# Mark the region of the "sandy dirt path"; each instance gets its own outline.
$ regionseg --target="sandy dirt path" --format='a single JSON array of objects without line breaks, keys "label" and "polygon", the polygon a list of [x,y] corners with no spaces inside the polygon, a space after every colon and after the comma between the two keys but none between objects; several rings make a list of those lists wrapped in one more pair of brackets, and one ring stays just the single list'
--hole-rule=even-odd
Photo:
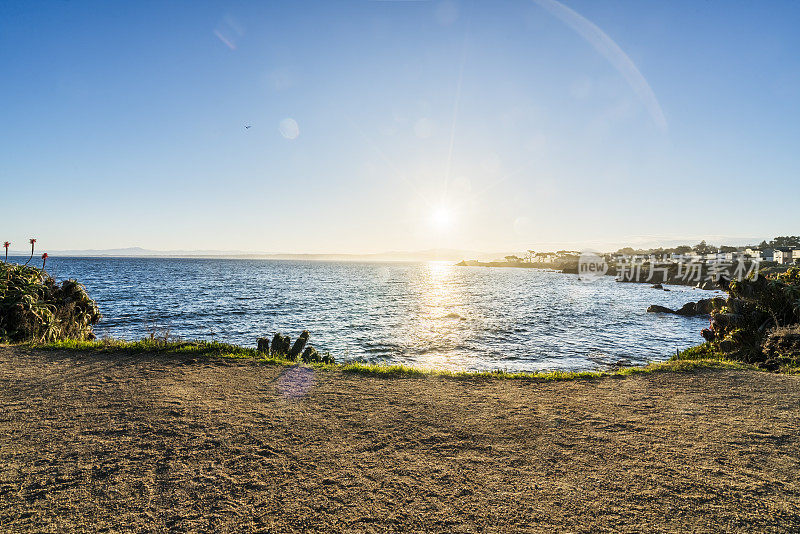
[{"label": "sandy dirt path", "polygon": [[253,362],[154,355],[100,355],[0,347],[0,532],[149,531],[283,532],[309,530],[359,532],[412,531],[466,532],[565,531],[800,531],[800,377],[745,371],[706,371],[545,383],[518,380],[426,378],[387,379],[257,364]]}]

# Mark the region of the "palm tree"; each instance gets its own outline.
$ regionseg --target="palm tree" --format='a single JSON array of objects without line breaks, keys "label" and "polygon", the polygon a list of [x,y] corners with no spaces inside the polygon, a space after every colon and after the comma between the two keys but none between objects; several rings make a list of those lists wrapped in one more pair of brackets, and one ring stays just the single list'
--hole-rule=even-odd
[{"label": "palm tree", "polygon": [[5,249],[5,261],[7,264],[8,253],[8,249],[11,243],[9,241],[5,241],[3,245]]},{"label": "palm tree", "polygon": [[26,263],[25,265],[29,265],[28,264],[32,259],[33,257],[36,240],[35,238],[30,238],[29,241],[31,245],[31,254],[29,259]]}]

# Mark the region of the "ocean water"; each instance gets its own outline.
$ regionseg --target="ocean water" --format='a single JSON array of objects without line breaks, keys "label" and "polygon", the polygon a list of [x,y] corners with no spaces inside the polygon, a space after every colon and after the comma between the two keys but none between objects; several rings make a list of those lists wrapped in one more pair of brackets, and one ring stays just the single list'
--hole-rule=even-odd
[{"label": "ocean water", "polygon": [[311,332],[311,343],[322,351],[330,351],[339,361],[358,360],[457,370],[588,370],[605,368],[623,359],[633,364],[664,360],[676,351],[703,342],[700,333],[709,319],[645,313],[651,303],[674,308],[718,293],[673,285],[669,292],[652,289],[648,284],[617,283],[611,276],[587,285],[572,275],[532,269],[460,267],[444,263],[367,263],[218,259],[115,258],[50,258],[47,270],[58,279],[75,278],[83,283],[91,296],[97,300],[104,317],[96,329],[97,334],[133,340],[163,330],[187,339],[207,339],[254,346],[257,338],[279,331],[294,338],[305,328]]}]

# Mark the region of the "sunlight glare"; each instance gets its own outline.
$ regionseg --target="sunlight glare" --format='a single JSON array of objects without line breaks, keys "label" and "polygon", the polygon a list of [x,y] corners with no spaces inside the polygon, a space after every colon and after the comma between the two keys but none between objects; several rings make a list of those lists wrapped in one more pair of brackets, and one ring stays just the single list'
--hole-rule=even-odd
[{"label": "sunlight glare", "polygon": [[431,219],[433,226],[440,230],[444,230],[448,228],[452,225],[453,219],[451,211],[445,207],[438,207],[433,213]]}]

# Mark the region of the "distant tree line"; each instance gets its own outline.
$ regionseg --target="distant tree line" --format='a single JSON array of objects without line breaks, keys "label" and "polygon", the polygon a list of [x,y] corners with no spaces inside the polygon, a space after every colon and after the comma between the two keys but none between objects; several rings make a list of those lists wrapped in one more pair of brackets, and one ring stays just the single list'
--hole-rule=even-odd
[{"label": "distant tree line", "polygon": [[[654,254],[658,255],[679,254],[687,254],[691,252],[699,254],[708,254],[718,252],[735,252],[742,247],[724,246],[726,245],[718,246],[706,243],[705,239],[694,246],[686,245],[682,245],[671,248],[637,249],[630,247],[625,247],[618,250],[616,254],[631,255],[643,255]],[[757,246],[751,244],[750,248],[758,248],[763,249],[783,247],[800,247],[800,236],[780,236],[768,241],[763,241]]]},{"label": "distant tree line", "polygon": [[780,236],[782,237],[777,237],[770,241],[771,242],[763,241],[759,246],[759,248],[767,248],[790,247],[800,247],[800,236]]},{"label": "distant tree line", "polygon": [[[750,245],[746,247],[737,247],[724,245],[720,246],[709,244],[704,240],[693,246],[687,244],[669,248],[635,249],[631,247],[625,247],[620,249],[615,253],[628,256],[639,255],[649,255],[666,256],[672,254],[688,254],[693,252],[697,254],[730,253],[746,248],[758,248],[763,249],[783,247],[800,247],[800,236],[780,236],[768,241],[763,241],[758,245]],[[564,250],[560,250],[553,253],[537,253],[533,250],[527,250],[523,256],[512,255],[504,256],[507,263],[536,263],[537,257],[552,254],[563,258],[576,257],[580,252]]]}]

